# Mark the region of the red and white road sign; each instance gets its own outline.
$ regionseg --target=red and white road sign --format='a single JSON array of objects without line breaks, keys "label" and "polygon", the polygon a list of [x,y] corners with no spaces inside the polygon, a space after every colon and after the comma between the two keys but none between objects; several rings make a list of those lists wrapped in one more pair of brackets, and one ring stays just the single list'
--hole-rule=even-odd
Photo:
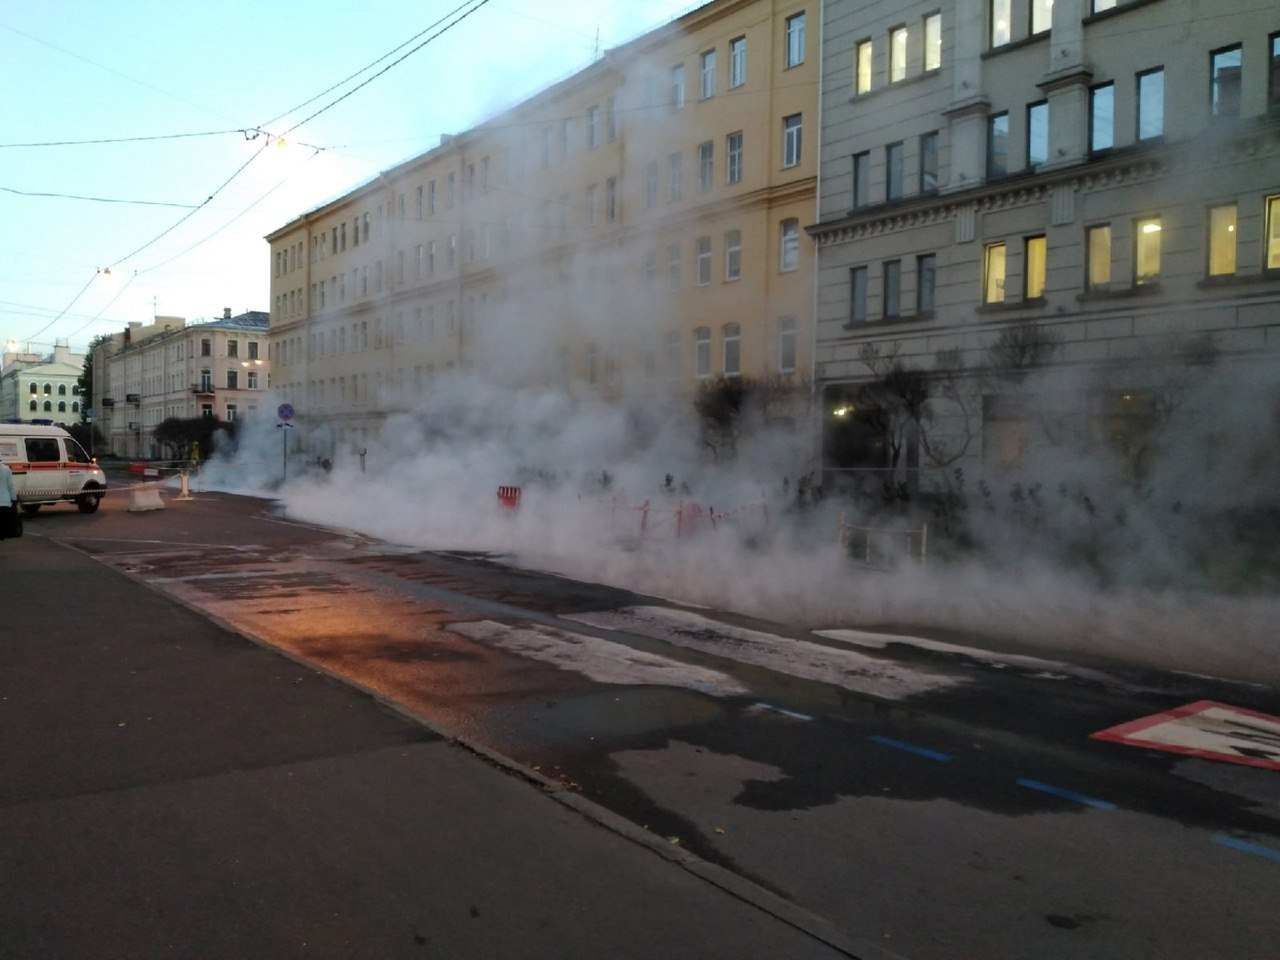
[{"label": "red and white road sign", "polygon": [[1145,717],[1092,734],[1092,738],[1221,761],[1280,770],[1280,718],[1243,708],[1207,700],[1202,700],[1165,712]]}]

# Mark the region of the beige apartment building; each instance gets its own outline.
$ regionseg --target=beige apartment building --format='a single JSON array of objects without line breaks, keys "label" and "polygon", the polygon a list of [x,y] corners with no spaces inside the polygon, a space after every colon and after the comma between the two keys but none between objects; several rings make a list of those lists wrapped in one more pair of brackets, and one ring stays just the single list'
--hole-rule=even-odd
[{"label": "beige apartment building", "polygon": [[719,376],[770,379],[806,392],[811,378],[813,246],[802,229],[815,218],[818,10],[800,0],[716,0],[603,56],[590,67],[271,233],[271,346],[277,396],[295,406],[302,435],[334,449],[363,441],[392,412],[415,407],[435,376],[461,368],[498,384],[563,386],[584,400],[689,403],[698,385]]},{"label": "beige apartment building", "polygon": [[72,424],[80,421],[83,401],[79,385],[84,359],[83,355],[74,353],[66,343],[56,343],[52,355],[19,350],[17,342],[9,342],[5,348],[0,366],[0,422],[18,420],[46,420],[61,424]]},{"label": "beige apartment building", "polygon": [[267,348],[268,314],[254,310],[233,317],[229,308],[220,319],[188,325],[182,317],[156,317],[153,324],[131,323],[125,331],[100,341],[94,348],[93,404],[97,425],[114,456],[154,458],[164,455],[152,436],[155,427],[167,418],[187,419],[208,416],[230,423],[266,407],[271,374]]},{"label": "beige apartment building", "polygon": [[[940,403],[941,466],[965,468],[972,479],[1025,465],[1038,433],[1033,381],[1055,396],[1052,414],[1072,431],[1091,431],[1142,469],[1145,435],[1187,398],[1223,404],[1208,415],[1249,424],[1260,464],[1275,449],[1280,397],[1280,6],[1238,2],[1207,5],[1189,0],[828,0],[824,3],[822,140],[819,219],[808,229],[818,248],[815,372],[823,397],[826,466],[834,471],[888,467],[888,446],[850,401],[873,377],[867,361],[896,356],[904,367],[932,371],[939,384],[962,364],[970,393],[967,405]],[[899,466],[930,465],[918,435]],[[1215,392],[1196,394],[1196,384],[1213,382]],[[1206,454],[1187,471],[1205,471]]]}]

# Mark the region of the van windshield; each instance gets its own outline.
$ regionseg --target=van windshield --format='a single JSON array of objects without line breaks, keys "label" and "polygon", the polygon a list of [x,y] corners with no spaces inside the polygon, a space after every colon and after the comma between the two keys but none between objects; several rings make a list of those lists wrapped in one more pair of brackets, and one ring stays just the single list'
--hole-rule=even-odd
[{"label": "van windshield", "polygon": [[63,442],[66,449],[66,461],[76,463],[89,463],[91,460],[80,445],[74,439],[64,438]]}]

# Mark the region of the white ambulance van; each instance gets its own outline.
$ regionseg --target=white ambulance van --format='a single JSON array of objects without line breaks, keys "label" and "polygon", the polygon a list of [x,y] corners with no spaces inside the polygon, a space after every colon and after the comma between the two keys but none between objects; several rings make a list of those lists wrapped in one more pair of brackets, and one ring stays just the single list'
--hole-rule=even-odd
[{"label": "white ambulance van", "polygon": [[0,423],[0,457],[12,470],[20,508],[27,516],[36,513],[41,506],[63,502],[74,502],[82,513],[95,513],[106,490],[106,475],[64,428],[50,425],[14,423]]}]

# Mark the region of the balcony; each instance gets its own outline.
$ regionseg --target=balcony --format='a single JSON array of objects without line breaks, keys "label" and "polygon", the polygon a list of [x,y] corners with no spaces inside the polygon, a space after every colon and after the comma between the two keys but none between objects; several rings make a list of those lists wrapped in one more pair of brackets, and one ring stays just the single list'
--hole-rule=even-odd
[{"label": "balcony", "polygon": [[197,396],[208,397],[212,397],[215,393],[215,389],[212,383],[202,383],[198,384],[193,384],[191,388],[193,394]]}]

